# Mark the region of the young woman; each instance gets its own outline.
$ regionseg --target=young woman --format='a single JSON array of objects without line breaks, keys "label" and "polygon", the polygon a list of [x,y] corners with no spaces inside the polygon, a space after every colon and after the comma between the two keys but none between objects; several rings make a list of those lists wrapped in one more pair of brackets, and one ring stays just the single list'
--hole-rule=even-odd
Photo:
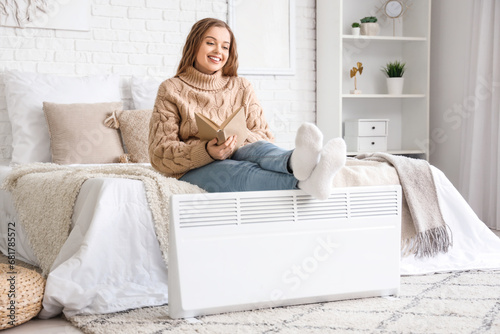
[{"label": "young woman", "polygon": [[[332,139],[323,146],[323,135],[317,127],[309,123],[303,124],[297,131],[294,150],[285,150],[273,144],[274,139],[251,84],[245,79],[237,76],[238,59],[236,41],[230,28],[224,21],[208,18],[196,22],[188,35],[176,76],[161,83],[159,88],[150,125],[149,153],[152,166],[163,174],[194,184],[210,192],[220,192],[264,190],[302,189],[317,199],[326,199],[330,193],[333,178],[338,170],[345,164],[346,150],[344,141],[340,138]],[[242,146],[237,149],[234,135],[218,146],[217,139],[208,141],[199,139],[194,113],[201,113],[220,125],[235,109],[244,106],[248,134]]]}]

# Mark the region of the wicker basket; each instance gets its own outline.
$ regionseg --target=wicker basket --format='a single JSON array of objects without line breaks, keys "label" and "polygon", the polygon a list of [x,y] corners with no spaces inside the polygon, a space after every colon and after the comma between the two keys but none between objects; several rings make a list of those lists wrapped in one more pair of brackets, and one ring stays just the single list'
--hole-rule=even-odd
[{"label": "wicker basket", "polygon": [[9,264],[0,264],[0,305],[3,305],[0,309],[0,330],[10,328],[26,322],[36,316],[40,311],[42,307],[42,302],[45,285],[45,279],[36,271],[19,266],[15,266],[12,271]]}]

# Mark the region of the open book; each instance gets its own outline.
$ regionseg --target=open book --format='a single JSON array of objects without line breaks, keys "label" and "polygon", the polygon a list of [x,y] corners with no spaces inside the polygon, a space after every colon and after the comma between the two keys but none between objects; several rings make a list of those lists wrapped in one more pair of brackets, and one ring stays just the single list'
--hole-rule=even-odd
[{"label": "open book", "polygon": [[248,135],[248,133],[245,114],[243,106],[234,111],[220,126],[205,116],[199,113],[195,113],[196,122],[199,130],[198,137],[203,140],[211,140],[217,137],[219,145],[225,142],[231,135],[237,135],[237,142],[236,147],[239,148],[244,142]]}]

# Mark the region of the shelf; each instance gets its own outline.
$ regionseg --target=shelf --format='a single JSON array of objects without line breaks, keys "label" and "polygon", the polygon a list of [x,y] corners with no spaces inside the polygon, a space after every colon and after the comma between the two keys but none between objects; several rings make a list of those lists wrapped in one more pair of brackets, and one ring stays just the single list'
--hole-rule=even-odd
[{"label": "shelf", "polygon": [[[419,150],[389,150],[384,152],[387,153],[395,155],[425,155],[425,151]],[[375,153],[373,152],[347,152],[347,156],[356,156],[360,154],[367,153]]]},{"label": "shelf", "polygon": [[392,98],[396,99],[401,98],[424,98],[427,96],[424,94],[404,94],[400,95],[380,94],[342,94],[342,98],[359,99],[383,98]]},{"label": "shelf", "polygon": [[[324,135],[326,140],[337,137],[344,137],[346,120],[363,119],[389,119],[389,132],[387,138],[388,153],[429,159],[430,114],[429,110],[430,74],[430,28],[431,0],[412,1],[412,10],[394,24],[380,24],[380,31],[377,36],[351,35],[351,24],[358,21],[362,15],[360,11],[376,13],[382,0],[316,0],[316,93],[317,123]],[[398,59],[409,65],[405,74],[405,86],[401,95],[388,94],[385,77],[380,71],[381,66],[394,59]],[[363,92],[362,94],[349,94],[354,85],[348,70],[358,62],[362,63],[364,69],[358,85]],[[351,156],[359,152],[349,152]]]},{"label": "shelf", "polygon": [[415,37],[393,36],[371,36],[361,35],[357,36],[351,35],[342,35],[342,39],[345,41],[364,40],[372,40],[393,41],[405,41],[409,42],[414,41],[420,41],[424,42],[428,39],[424,37]]}]

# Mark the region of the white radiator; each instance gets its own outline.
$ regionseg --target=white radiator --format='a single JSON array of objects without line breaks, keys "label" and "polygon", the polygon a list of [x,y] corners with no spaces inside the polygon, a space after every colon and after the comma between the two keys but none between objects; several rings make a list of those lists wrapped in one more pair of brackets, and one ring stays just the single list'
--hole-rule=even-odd
[{"label": "white radiator", "polygon": [[400,286],[399,264],[400,256],[401,190],[400,186],[337,188],[325,202],[316,200],[299,190],[173,195],[171,202],[168,288],[170,317],[175,318],[195,317],[200,315],[278,306],[397,294]]}]

